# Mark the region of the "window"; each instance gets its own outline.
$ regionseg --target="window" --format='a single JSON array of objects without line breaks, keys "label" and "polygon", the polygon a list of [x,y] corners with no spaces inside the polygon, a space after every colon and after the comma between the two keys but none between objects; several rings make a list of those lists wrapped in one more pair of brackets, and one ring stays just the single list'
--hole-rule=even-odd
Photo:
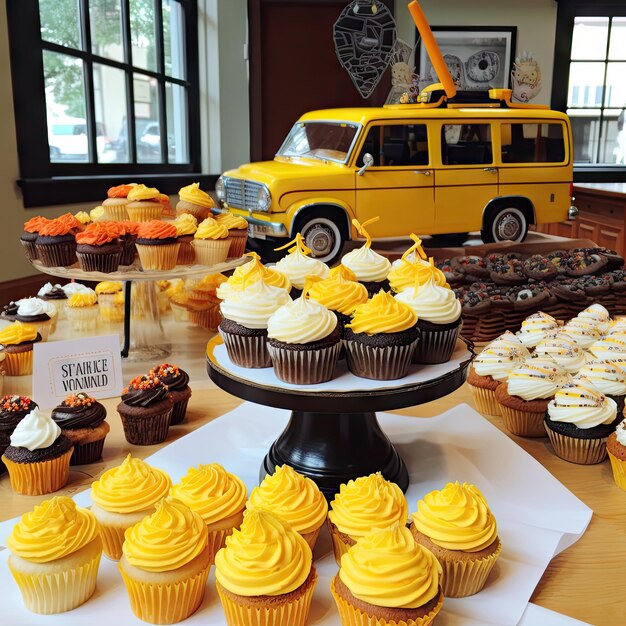
[{"label": "window", "polygon": [[501,126],[501,135],[502,139],[501,154],[503,163],[563,163],[565,159],[565,148],[563,130],[563,125],[559,123],[545,123],[541,124],[523,123],[503,124]]},{"label": "window", "polygon": [[553,108],[566,111],[572,122],[575,181],[626,180],[626,131],[623,127],[624,110],[626,106],[626,82],[622,79],[626,73],[626,4],[621,0],[606,0],[595,3],[567,1],[559,2],[552,102]]},{"label": "window", "polygon": [[442,164],[447,165],[478,165],[491,164],[493,160],[491,140],[491,129],[489,124],[471,124],[451,124],[443,125],[441,134],[442,150]]},{"label": "window", "polygon": [[374,160],[373,166],[405,166],[428,165],[429,159],[427,132],[427,126],[423,124],[389,124],[382,126],[372,126],[369,131],[357,160],[357,166],[363,166],[363,158],[366,153],[371,154]]},{"label": "window", "polygon": [[21,0],[7,3],[14,96],[22,188],[26,206],[88,200],[101,197],[110,184],[132,179],[151,181],[164,192],[175,192],[181,184],[197,180],[200,168],[197,12],[197,3],[191,0]]}]

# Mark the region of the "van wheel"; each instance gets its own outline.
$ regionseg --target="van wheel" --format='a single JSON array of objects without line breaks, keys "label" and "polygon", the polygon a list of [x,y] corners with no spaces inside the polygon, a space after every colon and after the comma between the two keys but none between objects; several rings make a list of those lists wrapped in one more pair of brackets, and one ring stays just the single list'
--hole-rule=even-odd
[{"label": "van wheel", "polygon": [[484,243],[489,243],[511,241],[518,243],[525,240],[528,230],[528,221],[526,216],[523,211],[515,207],[493,208],[484,220],[484,227],[481,231],[481,236]]},{"label": "van wheel", "polygon": [[297,226],[293,231],[294,237],[296,232],[300,232],[307,247],[311,249],[311,257],[330,265],[336,262],[341,255],[345,241],[345,237],[340,226],[332,213],[324,211],[320,211],[315,215],[298,221]]}]

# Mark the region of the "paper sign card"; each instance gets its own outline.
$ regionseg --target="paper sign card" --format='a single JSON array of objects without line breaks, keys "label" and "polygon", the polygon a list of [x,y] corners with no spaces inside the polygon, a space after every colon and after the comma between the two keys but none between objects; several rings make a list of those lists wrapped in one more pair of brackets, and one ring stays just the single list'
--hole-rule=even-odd
[{"label": "paper sign card", "polygon": [[120,351],[120,340],[118,335],[105,335],[75,340],[39,343],[34,344],[33,383],[33,397],[41,408],[52,408],[56,406],[70,394],[83,391],[98,399],[120,396],[122,388],[122,373]]}]

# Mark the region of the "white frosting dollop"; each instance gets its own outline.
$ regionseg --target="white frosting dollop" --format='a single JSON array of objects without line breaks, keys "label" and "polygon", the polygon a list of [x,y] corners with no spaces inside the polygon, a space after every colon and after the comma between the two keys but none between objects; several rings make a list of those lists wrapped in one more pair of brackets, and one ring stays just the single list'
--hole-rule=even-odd
[{"label": "white frosting dollop", "polygon": [[62,286],[62,288],[68,298],[75,293],[80,292],[91,291],[91,289],[81,283],[75,282],[71,282]]},{"label": "white frosting dollop", "polygon": [[304,254],[297,248],[293,252],[280,259],[275,265],[275,269],[288,277],[294,287],[301,290],[304,286],[306,277],[313,275],[325,278],[330,270],[326,264],[316,259],[309,257]]},{"label": "white frosting dollop", "polygon": [[528,350],[520,344],[515,345],[508,342],[506,337],[504,340],[497,339],[486,346],[474,360],[472,365],[476,373],[481,376],[490,376],[496,380],[504,380],[512,370],[530,356]]},{"label": "white frosting dollop", "polygon": [[337,316],[320,303],[304,297],[300,297],[278,308],[271,316],[268,321],[268,338],[272,338],[285,343],[296,344],[305,344],[320,340],[330,335],[337,326]]},{"label": "white frosting dollop", "polygon": [[570,381],[571,377],[550,357],[540,357],[532,358],[528,357],[524,362],[513,369],[508,376],[508,391],[509,395],[518,397],[526,401],[549,398],[553,396],[560,387]]},{"label": "white frosting dollop", "polygon": [[560,333],[557,336],[546,338],[536,345],[535,352],[536,356],[549,356],[567,372],[573,374],[579,371],[585,363],[585,353],[577,344],[573,339],[566,334]]},{"label": "white frosting dollop", "polygon": [[17,314],[21,316],[36,316],[45,314],[51,317],[57,314],[56,308],[51,303],[36,297],[29,297],[17,301],[18,307]]},{"label": "white frosting dollop", "polygon": [[528,350],[522,343],[519,337],[510,331],[507,330],[494,340],[494,342],[501,342],[511,346],[519,348],[523,348],[525,352],[529,356],[530,354]]},{"label": "white frosting dollop", "polygon": [[221,312],[223,317],[231,320],[247,328],[254,329],[266,329],[271,315],[281,306],[291,301],[288,292],[284,289],[266,284],[263,280],[259,280],[242,291],[232,291],[220,305]]},{"label": "white frosting dollop", "polygon": [[621,445],[626,446],[626,419],[618,424],[616,428],[616,436],[617,440]]},{"label": "white frosting dollop", "polygon": [[607,333],[608,335],[619,334],[626,334],[626,318],[616,318],[611,324],[609,328]]},{"label": "white frosting dollop", "polygon": [[390,261],[385,257],[377,253],[367,246],[363,246],[346,254],[342,257],[341,264],[349,268],[356,274],[357,278],[360,282],[381,282],[385,280],[391,267]]},{"label": "white frosting dollop", "polygon": [[588,348],[588,351],[594,358],[607,361],[612,361],[616,359],[626,359],[626,338],[619,334],[606,336],[595,342]]},{"label": "white frosting dollop", "polygon": [[555,397],[548,405],[548,414],[552,421],[571,423],[583,430],[604,424],[610,424],[616,419],[617,411],[617,406],[614,400],[607,397],[594,387],[589,380],[580,378],[568,383],[556,392]]},{"label": "white frosting dollop", "polygon": [[56,289],[62,289],[62,286],[59,284],[52,285],[52,283],[48,282],[44,285],[44,286],[40,288],[37,295],[40,297],[43,297],[47,295]]},{"label": "white frosting dollop", "polygon": [[26,448],[31,451],[38,449],[46,448],[52,445],[61,434],[61,429],[50,417],[36,408],[27,414],[18,424],[10,437],[11,446]]},{"label": "white frosting dollop", "polygon": [[603,334],[607,332],[611,324],[610,312],[602,305],[597,303],[596,302],[579,313],[577,318],[588,320],[595,324],[599,331]]},{"label": "white frosting dollop", "polygon": [[518,336],[522,344],[527,347],[534,347],[541,341],[547,337],[555,333],[558,328],[558,323],[553,317],[540,311],[529,316],[522,323]]},{"label": "white frosting dollop", "polygon": [[602,393],[606,395],[617,396],[626,395],[626,372],[619,367],[609,362],[595,359],[586,363],[578,373],[577,378],[586,378]]},{"label": "white frosting dollop", "polygon": [[573,318],[559,330],[559,334],[564,333],[573,339],[581,348],[585,349],[601,338],[601,334],[598,329],[597,326],[588,320],[581,318]]},{"label": "white frosting dollop", "polygon": [[416,288],[409,288],[395,295],[395,299],[407,305],[415,311],[419,319],[438,324],[448,324],[457,321],[461,314],[462,307],[454,292],[450,289],[436,285],[431,277],[425,284]]}]

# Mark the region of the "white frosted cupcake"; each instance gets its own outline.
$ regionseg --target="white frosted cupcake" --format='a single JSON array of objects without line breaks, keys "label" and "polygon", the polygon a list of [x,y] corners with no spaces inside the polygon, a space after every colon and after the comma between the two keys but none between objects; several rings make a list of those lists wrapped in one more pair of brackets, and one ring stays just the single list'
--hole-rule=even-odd
[{"label": "white frosted cupcake", "polygon": [[578,314],[577,318],[590,321],[598,328],[599,332],[603,334],[607,332],[611,325],[611,319],[610,314],[606,308],[600,304],[596,303],[588,307]]},{"label": "white frosted cupcake", "polygon": [[602,335],[594,323],[587,319],[577,317],[572,319],[560,329],[558,334],[564,333],[570,337],[583,349],[589,348],[592,344],[600,339]]},{"label": "white frosted cupcake", "polygon": [[595,342],[588,348],[589,355],[591,355],[590,359],[597,359],[609,361],[626,359],[626,338],[622,335],[616,334],[606,336]]},{"label": "white frosted cupcake", "polygon": [[289,254],[278,261],[275,265],[275,269],[279,271],[289,279],[292,285],[291,296],[295,298],[300,296],[304,287],[307,276],[317,276],[324,279],[328,274],[329,270],[328,266],[324,263],[308,256],[312,252],[304,243],[299,232],[295,239],[287,244],[283,248],[293,245]]},{"label": "white frosted cupcake", "polygon": [[585,353],[577,343],[570,337],[566,334],[560,333],[557,336],[544,339],[535,346],[535,356],[549,356],[568,373],[573,374],[579,371],[585,362]]},{"label": "white frosted cupcake", "polygon": [[586,378],[602,393],[616,401],[618,414],[619,416],[624,408],[624,399],[626,395],[626,371],[621,367],[611,362],[596,359],[586,362],[578,373],[577,378]]},{"label": "white frosted cupcake", "polygon": [[540,311],[529,316],[522,322],[520,330],[517,334],[522,344],[528,348],[534,347],[541,341],[547,337],[555,334],[558,329],[558,324],[555,318]]},{"label": "white frosted cupcake", "polygon": [[15,303],[18,305],[16,319],[21,322],[31,324],[35,327],[41,336],[43,341],[47,341],[50,334],[56,328],[57,318],[57,309],[53,304],[38,297],[22,298]]},{"label": "white frosted cupcake", "polygon": [[263,280],[267,284],[274,287],[279,287],[284,289],[289,293],[291,289],[291,283],[287,277],[280,272],[272,268],[264,266],[261,262],[258,254],[251,252],[246,255],[252,258],[249,262],[237,267],[229,278],[218,286],[216,294],[219,299],[224,300],[228,298],[230,294],[236,291],[242,291],[245,287],[250,285],[259,280]]}]

